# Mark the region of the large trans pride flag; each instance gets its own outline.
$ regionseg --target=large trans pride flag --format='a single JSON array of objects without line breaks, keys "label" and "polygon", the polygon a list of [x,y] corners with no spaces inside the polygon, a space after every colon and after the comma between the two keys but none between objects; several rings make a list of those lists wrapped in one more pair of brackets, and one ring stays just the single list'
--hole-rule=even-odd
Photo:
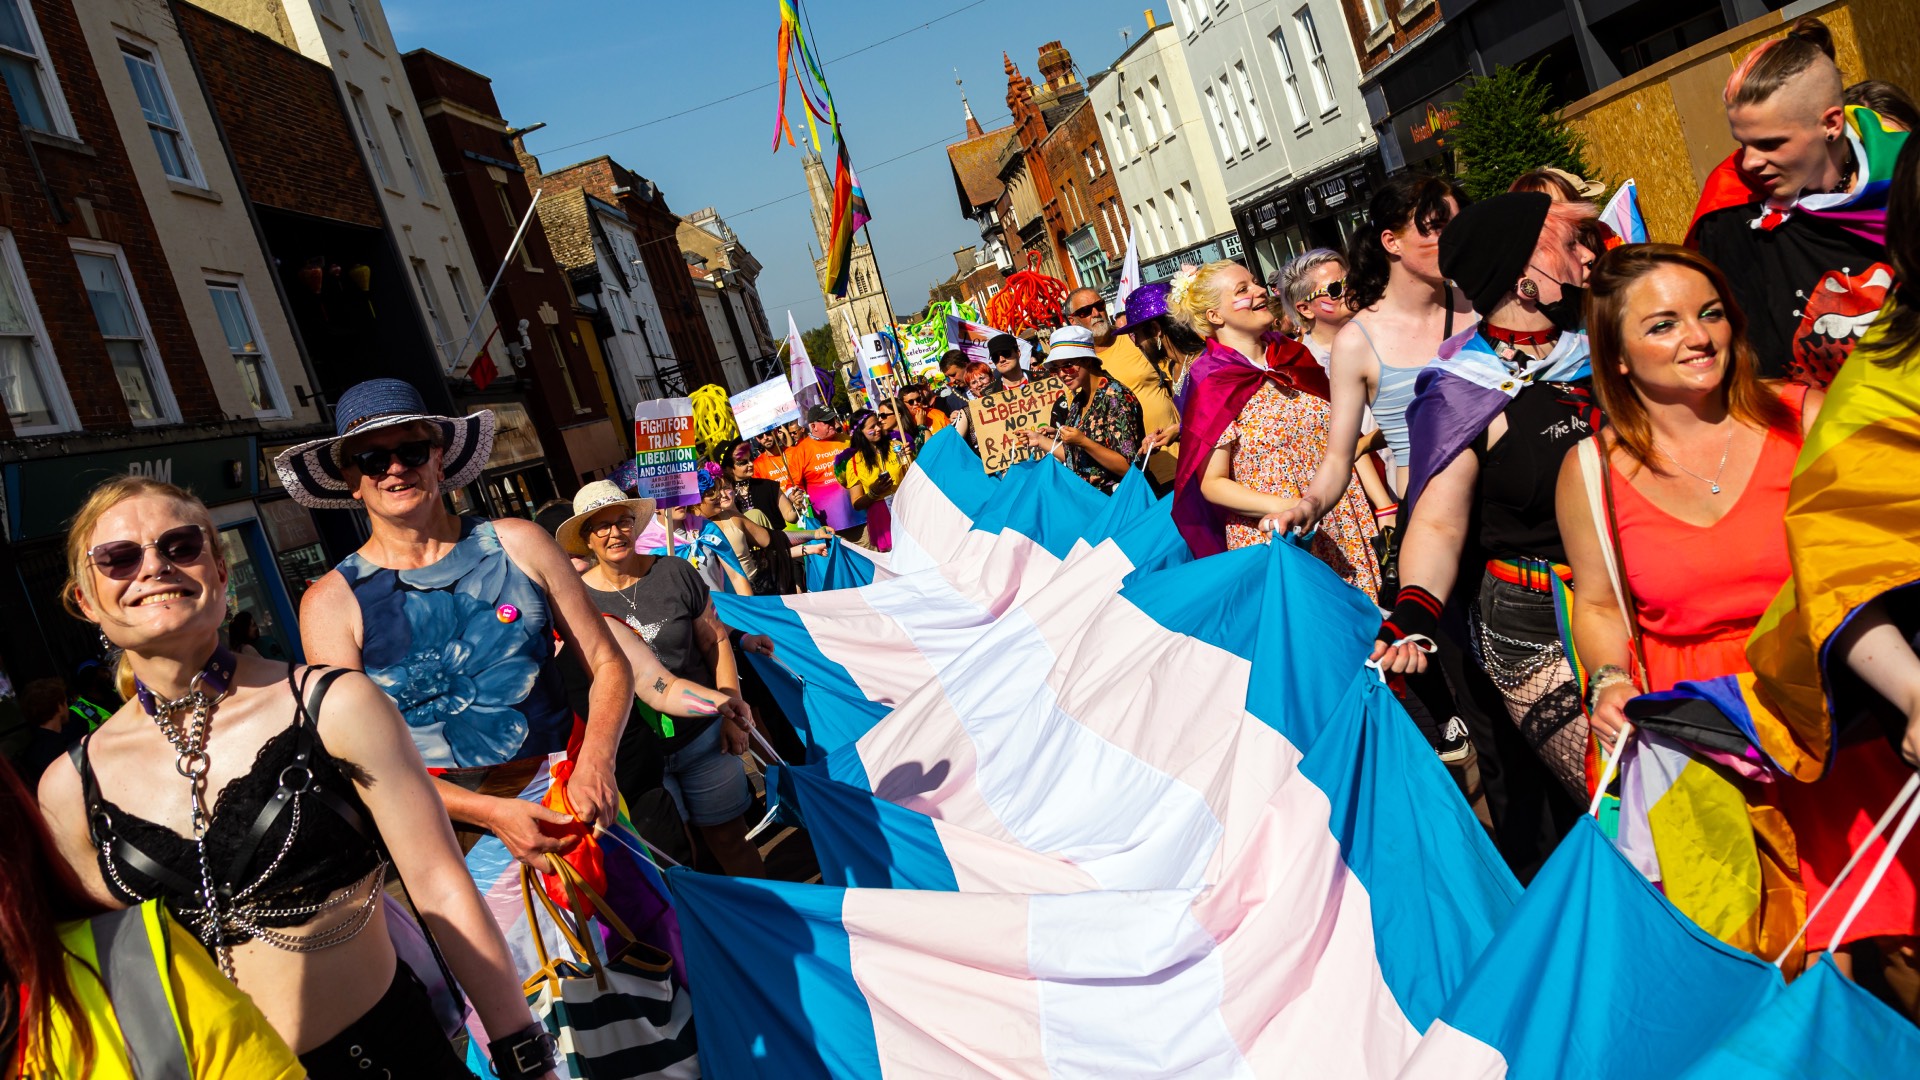
[{"label": "large trans pride flag", "polygon": [[[815,760],[775,771],[769,786],[805,823],[821,859],[823,884],[802,885],[673,872],[706,1075],[720,1077],[1452,1077],[1881,1075],[1917,1050],[1913,1028],[1823,967],[1787,989],[1771,966],[1721,945],[1682,917],[1589,825],[1577,829],[1524,896],[1425,742],[1365,659],[1379,613],[1317,560],[1289,542],[1188,562],[1165,508],[1132,479],[1109,499],[1045,461],[926,509],[908,484],[898,498],[923,567],[897,558],[868,584],[809,597],[731,599],[725,619],[774,636],[781,660],[806,681]],[[916,468],[924,495],[967,489],[980,467],[955,439],[931,443]],[[917,532],[940,519],[962,534]]]}]

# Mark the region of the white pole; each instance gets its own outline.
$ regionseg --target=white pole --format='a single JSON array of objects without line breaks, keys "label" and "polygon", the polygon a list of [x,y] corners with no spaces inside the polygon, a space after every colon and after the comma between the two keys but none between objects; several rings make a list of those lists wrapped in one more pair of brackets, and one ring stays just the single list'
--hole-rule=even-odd
[{"label": "white pole", "polygon": [[[512,240],[476,311],[475,317],[470,322],[469,328],[453,358],[456,366],[464,355],[464,350],[470,343],[479,326],[481,314],[488,311],[491,297],[497,289],[507,267],[514,257],[531,222],[544,189],[536,189],[533,193],[528,209],[520,222]],[[464,370],[454,375],[463,374]]]}]

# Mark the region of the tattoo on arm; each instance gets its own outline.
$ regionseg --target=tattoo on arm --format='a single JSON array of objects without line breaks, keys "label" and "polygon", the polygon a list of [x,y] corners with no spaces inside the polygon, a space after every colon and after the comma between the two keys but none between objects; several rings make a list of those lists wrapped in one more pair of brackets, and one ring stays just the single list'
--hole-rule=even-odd
[{"label": "tattoo on arm", "polygon": [[663,678],[656,677],[653,687],[657,693],[665,693],[668,688],[668,682]]}]

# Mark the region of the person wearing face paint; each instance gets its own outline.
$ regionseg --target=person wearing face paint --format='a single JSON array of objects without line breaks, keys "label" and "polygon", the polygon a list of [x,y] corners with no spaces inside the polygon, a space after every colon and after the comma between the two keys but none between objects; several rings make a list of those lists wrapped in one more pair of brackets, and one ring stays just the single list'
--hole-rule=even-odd
[{"label": "person wearing face paint", "polygon": [[855,508],[866,514],[867,525],[865,534],[867,545],[878,551],[891,551],[890,505],[888,501],[904,476],[904,464],[875,412],[863,410],[853,417],[848,446],[835,457],[834,466],[836,476],[847,491]]},{"label": "person wearing face paint", "polygon": [[1047,351],[1046,370],[1061,379],[1067,388],[1051,409],[1048,427],[1024,433],[1028,446],[1045,450],[1099,490],[1111,494],[1138,454],[1145,436],[1140,404],[1126,387],[1104,374],[1091,332],[1075,325],[1053,330]]},{"label": "person wearing face paint", "polygon": [[[1374,644],[1373,657],[1389,673],[1425,672],[1448,600],[1457,596],[1482,668],[1502,694],[1511,727],[1525,738],[1518,746],[1504,736],[1478,748],[1483,759],[1495,755],[1508,786],[1505,805],[1495,821],[1496,839],[1511,862],[1533,863],[1538,840],[1555,840],[1580,816],[1586,794],[1587,723],[1556,620],[1556,595],[1573,583],[1555,516],[1555,490],[1562,456],[1600,422],[1589,391],[1588,342],[1576,329],[1579,292],[1593,256],[1579,241],[1580,228],[1594,213],[1588,203],[1554,203],[1543,193],[1506,193],[1461,210],[1440,237],[1440,268],[1471,300],[1482,322],[1447,341],[1420,381],[1408,414],[1413,457],[1405,502],[1411,511],[1399,562],[1401,591]],[[1542,762],[1554,779],[1534,785]]]},{"label": "person wearing face paint", "polygon": [[[67,604],[121,650],[120,676],[128,702],[43,777],[38,793],[56,843],[92,901],[116,910],[158,900],[207,949],[220,972],[251,996],[311,1076],[324,1080],[382,1074],[448,1078],[470,1076],[445,1035],[424,981],[441,981],[431,959],[419,970],[397,953],[382,883],[395,870],[492,1038],[491,1055],[501,1077],[546,1077],[554,1066],[553,1041],[529,1013],[506,941],[462,865],[460,847],[416,745],[418,731],[379,684],[379,675],[238,656],[221,642],[229,571],[205,504],[170,483],[124,476],[98,487],[76,515],[68,536]],[[339,401],[343,418],[357,415],[350,393]]]},{"label": "person wearing face paint", "polygon": [[[1176,274],[1168,299],[1193,332],[1209,339],[1206,353],[1192,366],[1194,383],[1183,413],[1182,436],[1189,450],[1180,460],[1173,512],[1177,526],[1197,557],[1267,541],[1272,533],[1271,516],[1294,504],[1324,453],[1330,412],[1324,374],[1305,347],[1274,332],[1265,290],[1240,263],[1224,261]],[[1350,471],[1348,486],[1308,549],[1343,578],[1373,598],[1379,586],[1378,565],[1370,544],[1376,530],[1363,493]]]},{"label": "person wearing face paint", "polygon": [[1818,387],[1827,387],[1887,297],[1893,280],[1885,255],[1885,220],[1890,173],[1908,134],[1865,107],[1846,106],[1831,33],[1819,19],[1808,16],[1796,21],[1785,37],[1760,44],[1730,75],[1723,95],[1732,136],[1741,146],[1710,174],[1694,214],[1688,242],[1727,271],[1735,299],[1751,318],[1750,336],[1764,377],[1786,377]]}]

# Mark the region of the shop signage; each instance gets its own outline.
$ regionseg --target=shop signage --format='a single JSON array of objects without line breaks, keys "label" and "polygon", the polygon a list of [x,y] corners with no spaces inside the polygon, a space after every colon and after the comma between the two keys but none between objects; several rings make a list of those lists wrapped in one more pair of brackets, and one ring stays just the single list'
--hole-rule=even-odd
[{"label": "shop signage", "polygon": [[292,499],[277,499],[258,503],[260,518],[266,529],[274,551],[287,552],[320,543],[318,531],[308,510]]},{"label": "shop signage", "polygon": [[492,411],[496,418],[496,430],[493,446],[486,467],[489,471],[542,460],[544,455],[534,424],[524,404],[517,402],[503,402],[491,404],[471,406],[469,413]]},{"label": "shop signage", "polygon": [[117,475],[139,476],[174,484],[189,490],[211,506],[250,498],[258,492],[258,460],[253,437],[238,437],[157,445],[132,449],[12,463],[5,467],[7,521],[10,538],[17,541],[60,533],[94,487]]},{"label": "shop signage", "polygon": [[1395,113],[1393,124],[1405,161],[1410,164],[1438,156],[1452,145],[1451,131],[1461,123],[1457,112],[1463,86],[1457,83],[1419,104]]}]

